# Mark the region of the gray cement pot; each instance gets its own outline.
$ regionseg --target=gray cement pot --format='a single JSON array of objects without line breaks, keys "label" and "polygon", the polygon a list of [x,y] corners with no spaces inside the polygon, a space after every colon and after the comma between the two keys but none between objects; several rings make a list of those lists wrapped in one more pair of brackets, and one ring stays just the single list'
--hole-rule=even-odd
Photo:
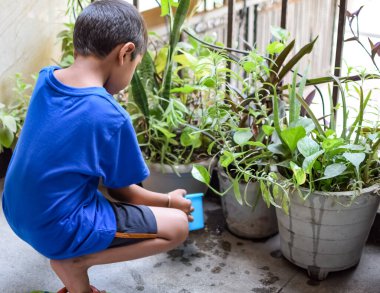
[{"label": "gray cement pot", "polygon": [[[167,193],[173,190],[178,189],[185,189],[188,194],[193,193],[205,193],[207,190],[207,186],[201,182],[193,178],[191,174],[193,164],[183,165],[178,165],[174,166],[175,170],[181,175],[179,176],[175,173],[170,165],[162,165],[159,163],[149,163],[148,166],[150,170],[150,175],[143,183],[143,187],[149,190],[157,192]],[[196,163],[204,166],[208,168],[210,160],[207,160]]]},{"label": "gray cement pot", "polygon": [[362,190],[361,195],[350,205],[351,192],[341,192],[331,193],[313,192],[304,203],[297,193],[290,195],[291,199],[289,217],[280,209],[276,209],[279,226],[281,251],[286,258],[293,263],[307,270],[311,279],[324,280],[329,272],[344,270],[356,265],[360,260],[361,254],[372,225],[379,205],[380,197],[376,195],[380,187],[376,185]]},{"label": "gray cement pot", "polygon": [[[255,209],[247,205],[240,205],[236,199],[233,191],[231,188],[222,198],[222,206],[228,229],[234,234],[240,237],[252,239],[257,239],[269,237],[277,233],[278,229],[275,210],[272,206],[268,208],[261,196],[260,188],[258,183],[249,183],[249,185],[245,184],[240,184],[240,191],[242,195],[247,191],[247,201],[251,204],[257,202]],[[223,170],[219,170],[218,174],[219,178],[220,189],[223,191],[227,190],[232,184]]]}]

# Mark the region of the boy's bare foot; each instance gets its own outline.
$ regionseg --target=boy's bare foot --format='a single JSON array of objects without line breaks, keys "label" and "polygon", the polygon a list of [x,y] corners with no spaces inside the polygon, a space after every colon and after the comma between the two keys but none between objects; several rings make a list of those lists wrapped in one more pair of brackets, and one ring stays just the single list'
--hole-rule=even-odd
[{"label": "boy's bare foot", "polygon": [[50,264],[55,273],[56,273],[66,287],[70,293],[90,293],[94,292],[90,286],[87,272],[88,268],[85,264],[82,257],[77,257],[79,258],[75,258],[60,260],[50,260]]}]

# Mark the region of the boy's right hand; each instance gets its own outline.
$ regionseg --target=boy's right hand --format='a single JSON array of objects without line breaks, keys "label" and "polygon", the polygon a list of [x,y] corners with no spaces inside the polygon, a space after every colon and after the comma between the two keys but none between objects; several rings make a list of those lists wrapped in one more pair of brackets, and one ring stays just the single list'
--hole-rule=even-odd
[{"label": "boy's right hand", "polygon": [[173,191],[172,191],[167,194],[171,196],[171,203],[170,208],[175,208],[181,210],[188,216],[188,219],[191,223],[194,219],[190,214],[194,209],[192,205],[191,204],[191,200],[185,198],[183,197],[187,194],[186,190],[182,189],[177,189]]}]

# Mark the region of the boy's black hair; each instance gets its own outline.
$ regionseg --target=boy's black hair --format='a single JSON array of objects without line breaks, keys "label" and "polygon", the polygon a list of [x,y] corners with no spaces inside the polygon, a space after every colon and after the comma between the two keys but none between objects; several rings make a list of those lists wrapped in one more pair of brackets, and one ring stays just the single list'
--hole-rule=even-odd
[{"label": "boy's black hair", "polygon": [[100,0],[94,2],[84,9],[77,19],[74,28],[74,37],[73,39],[75,52],[83,56],[94,55],[101,58],[106,57],[117,45],[129,42],[134,43],[136,48],[132,55],[132,60],[139,54],[145,54],[147,47],[147,32],[144,20],[134,6],[122,0]]}]

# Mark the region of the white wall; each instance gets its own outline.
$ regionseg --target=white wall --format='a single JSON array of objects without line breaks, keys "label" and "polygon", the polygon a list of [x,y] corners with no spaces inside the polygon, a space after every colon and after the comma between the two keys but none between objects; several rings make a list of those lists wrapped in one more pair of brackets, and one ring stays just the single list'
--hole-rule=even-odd
[{"label": "white wall", "polygon": [[15,73],[21,73],[28,78],[30,74],[38,72],[42,67],[53,63],[52,58],[59,59],[59,45],[56,36],[60,30],[62,30],[65,19],[65,14],[66,0],[30,0],[26,1],[18,0],[0,0],[0,101],[8,101],[12,99],[12,89],[14,86],[14,77]]}]

